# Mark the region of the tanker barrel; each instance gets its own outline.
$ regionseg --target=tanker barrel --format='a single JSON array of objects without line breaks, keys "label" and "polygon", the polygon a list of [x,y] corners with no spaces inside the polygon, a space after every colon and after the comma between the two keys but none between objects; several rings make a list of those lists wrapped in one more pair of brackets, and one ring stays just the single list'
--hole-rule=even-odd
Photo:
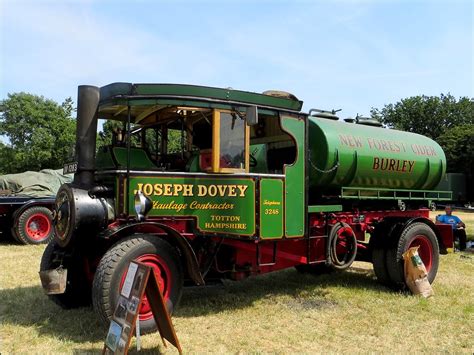
[{"label": "tanker barrel", "polygon": [[380,123],[371,119],[362,119],[359,115],[355,124],[311,116],[309,116],[309,145],[311,164],[309,171],[309,180],[310,188],[317,188],[317,191],[332,191],[344,187],[430,190],[436,187],[446,170],[446,159],[442,148],[434,141],[422,135],[390,129],[380,127]]},{"label": "tanker barrel", "polygon": [[97,127],[97,113],[100,97],[100,89],[94,86],[82,85],[78,87],[78,98],[76,130],[76,155],[78,164],[74,179],[74,183],[85,187],[92,186],[94,182],[95,156]]}]

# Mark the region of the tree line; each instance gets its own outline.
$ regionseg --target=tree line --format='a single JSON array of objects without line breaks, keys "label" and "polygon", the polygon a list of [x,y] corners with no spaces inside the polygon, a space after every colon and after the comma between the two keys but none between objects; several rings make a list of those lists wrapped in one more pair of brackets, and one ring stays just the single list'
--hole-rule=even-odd
[{"label": "tree line", "polygon": [[[67,98],[60,104],[40,96],[22,92],[10,94],[6,99],[0,101],[0,135],[4,137],[6,143],[0,142],[0,174],[16,173],[28,170],[55,169],[61,168],[64,163],[74,160],[75,133],[74,104],[72,98]],[[446,153],[449,172],[462,172],[472,176],[474,163],[474,100],[463,96],[458,99],[449,94],[438,96],[416,96],[403,99],[393,104],[388,104],[381,108],[372,108],[371,116],[381,122],[387,127],[421,134],[429,137],[438,142]],[[107,120],[97,139],[98,150],[102,146],[111,144],[113,130],[122,124]]]},{"label": "tree line", "polygon": [[446,155],[448,172],[460,172],[473,176],[474,156],[474,100],[463,96],[457,100],[450,94],[438,96],[427,96],[423,95],[406,98],[394,104],[389,104],[380,109],[375,108],[371,109],[371,116],[381,122],[387,127],[420,134],[429,137],[437,142],[443,149]]}]

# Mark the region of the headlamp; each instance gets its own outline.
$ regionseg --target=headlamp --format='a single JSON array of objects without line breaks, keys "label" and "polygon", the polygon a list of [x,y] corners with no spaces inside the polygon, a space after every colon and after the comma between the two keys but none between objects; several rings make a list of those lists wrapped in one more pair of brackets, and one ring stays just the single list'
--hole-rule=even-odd
[{"label": "headlamp", "polygon": [[149,198],[144,195],[142,191],[137,191],[135,195],[134,202],[134,207],[139,221],[143,221],[148,213],[152,207],[152,202]]}]

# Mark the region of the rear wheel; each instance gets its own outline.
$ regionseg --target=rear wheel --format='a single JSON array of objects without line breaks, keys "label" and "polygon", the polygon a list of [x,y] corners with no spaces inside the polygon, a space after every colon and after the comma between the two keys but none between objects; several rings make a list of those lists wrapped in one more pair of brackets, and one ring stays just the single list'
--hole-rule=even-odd
[{"label": "rear wheel", "polygon": [[372,254],[372,260],[374,272],[379,282],[385,285],[390,285],[390,279],[386,265],[385,261],[386,257],[386,248],[380,247],[373,249]]},{"label": "rear wheel", "polygon": [[91,301],[91,286],[87,279],[83,261],[77,252],[65,251],[54,241],[53,241],[47,245],[42,257],[40,267],[40,271],[55,269],[62,265],[63,268],[67,269],[67,283],[65,293],[62,294],[48,295],[51,300],[63,308],[67,309],[81,307],[90,305]]},{"label": "rear wheel", "polygon": [[388,246],[390,241],[393,237],[393,235],[397,233],[399,228],[397,224],[393,222],[384,221],[379,223],[371,237],[369,246],[372,252],[372,260],[374,272],[379,282],[385,285],[390,285],[391,281],[390,276],[388,272],[386,263],[387,253]]},{"label": "rear wheel", "polygon": [[403,230],[399,237],[391,247],[387,250],[386,261],[387,270],[393,285],[398,288],[405,288],[404,264],[403,253],[412,247],[419,246],[418,253],[426,268],[429,282],[432,283],[436,276],[439,263],[439,245],[435,233],[429,226],[424,223],[418,222],[410,225]]},{"label": "rear wheel", "polygon": [[[159,285],[169,312],[171,313],[178,303],[182,294],[183,280],[183,272],[178,253],[170,244],[163,240],[150,235],[134,235],[118,242],[104,255],[98,267],[94,278],[92,295],[94,308],[104,322],[108,324],[113,315],[128,266],[130,261],[135,260],[151,266]],[[157,329],[149,303],[145,297],[139,308],[140,329],[142,333],[149,333]]]},{"label": "rear wheel", "polygon": [[26,209],[17,219],[17,224],[13,226],[13,233],[19,242],[25,244],[37,244],[48,243],[53,238],[52,219],[52,214],[49,208],[37,206]]}]

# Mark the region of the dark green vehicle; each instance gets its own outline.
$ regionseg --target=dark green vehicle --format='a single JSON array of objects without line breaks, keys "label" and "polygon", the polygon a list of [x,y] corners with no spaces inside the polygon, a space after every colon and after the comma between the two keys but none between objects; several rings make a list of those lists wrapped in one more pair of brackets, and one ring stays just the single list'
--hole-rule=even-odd
[{"label": "dark green vehicle", "polygon": [[54,208],[55,195],[59,188],[63,183],[72,181],[72,177],[64,175],[60,171],[48,169],[45,169],[38,172],[30,171],[14,174],[0,175],[0,237],[11,237],[17,242],[21,244],[41,244],[50,242],[53,237],[52,212]]},{"label": "dark green vehicle", "polygon": [[[178,304],[184,284],[204,285],[219,279],[238,279],[291,267],[304,272],[320,272],[328,268],[344,270],[355,260],[372,261],[379,281],[397,288],[404,286],[402,253],[412,246],[419,246],[419,253],[428,270],[430,282],[436,277],[440,253],[452,246],[451,228],[433,223],[428,217],[430,203],[450,198],[449,193],[433,190],[445,172],[446,162],[445,155],[437,143],[423,136],[374,126],[372,122],[343,123],[331,112],[312,110],[308,113],[301,112],[302,102],[289,93],[270,91],[262,94],[226,89],[186,85],[113,83],[102,88],[79,86],[77,128],[77,171],[73,182],[62,186],[58,192],[55,204],[55,240],[45,251],[41,266],[43,271],[63,266],[69,271],[65,293],[50,295],[53,300],[67,308],[91,303],[102,319],[108,322],[116,304],[129,260],[138,260],[153,267],[170,312]],[[97,119],[122,121],[122,128],[116,130],[112,145],[96,152]],[[140,308],[141,329],[146,332],[156,328],[148,303],[144,302]]]}]

